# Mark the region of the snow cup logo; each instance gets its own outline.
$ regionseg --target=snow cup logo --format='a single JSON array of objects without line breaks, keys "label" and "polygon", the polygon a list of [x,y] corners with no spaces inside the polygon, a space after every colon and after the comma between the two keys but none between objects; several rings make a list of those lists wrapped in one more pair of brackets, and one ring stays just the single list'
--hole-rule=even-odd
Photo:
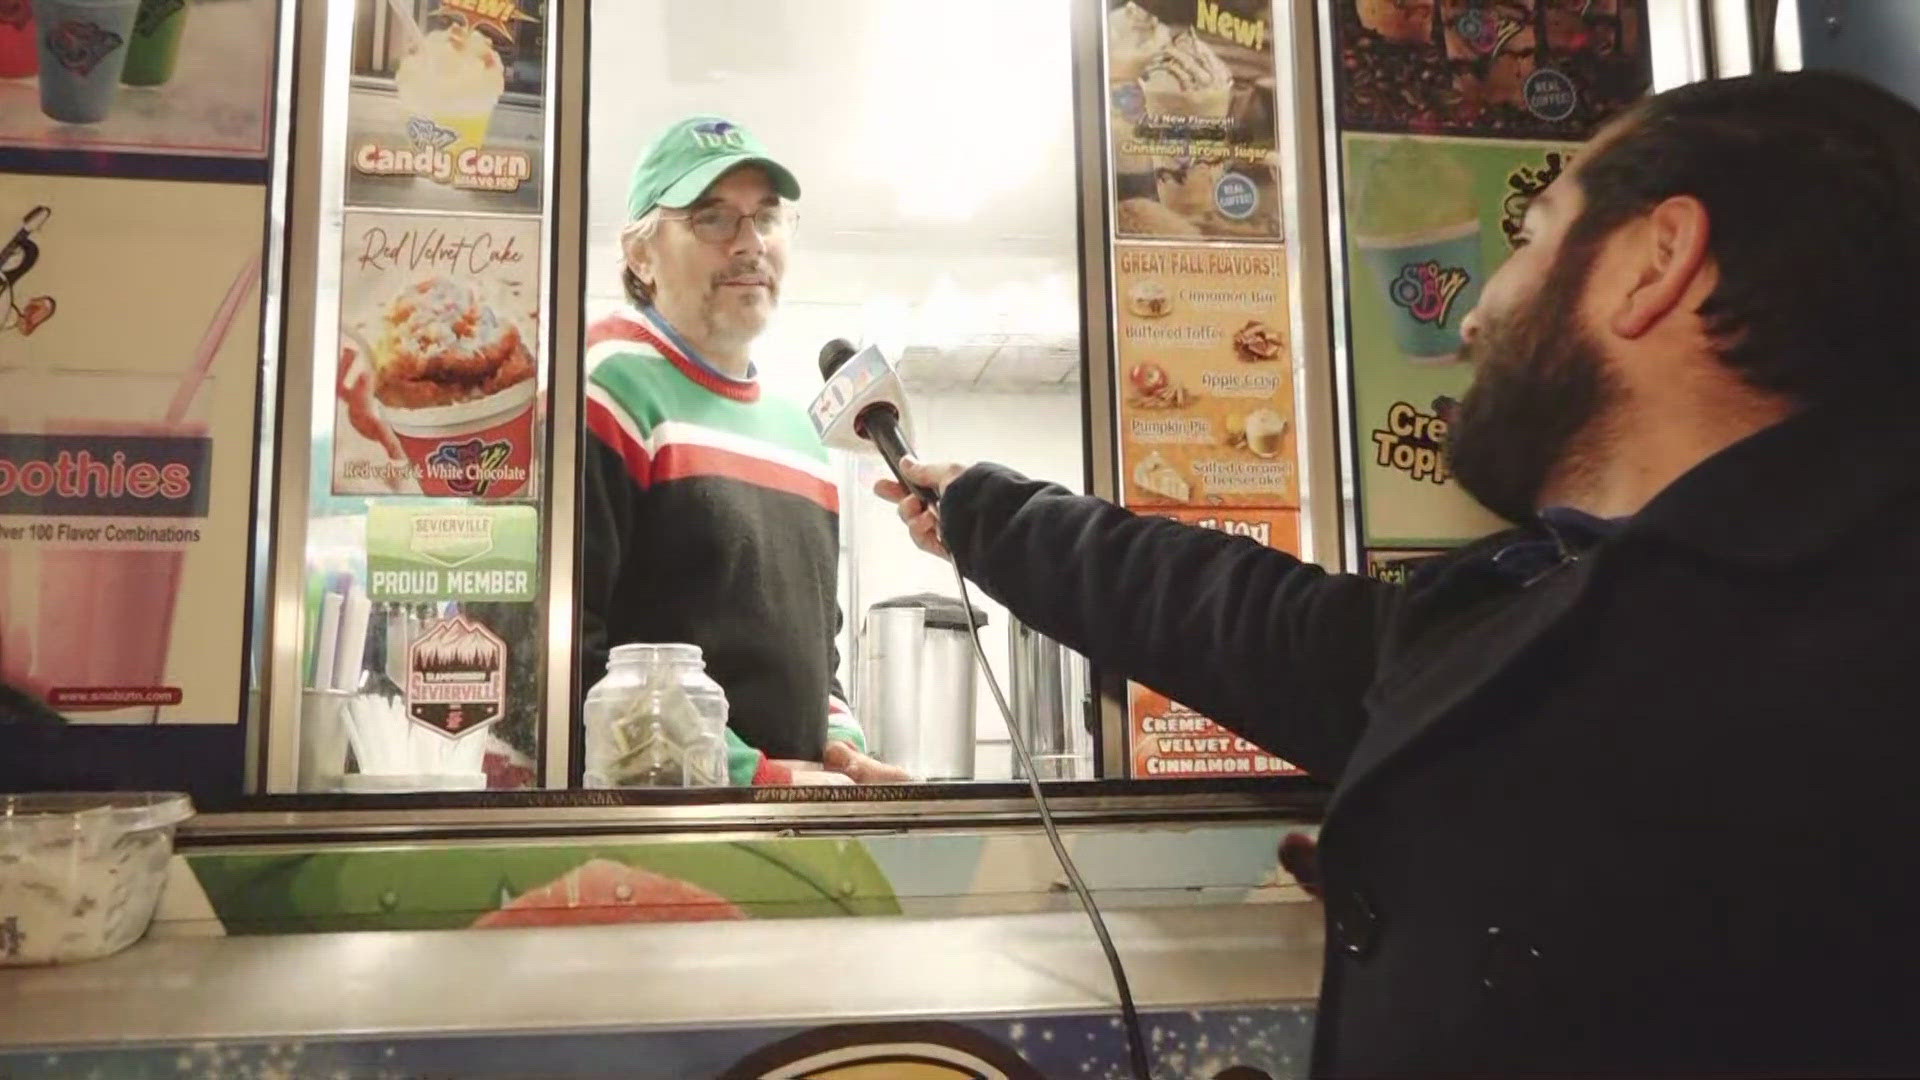
[{"label": "snow cup logo", "polygon": [[69,18],[45,29],[42,42],[54,60],[69,71],[81,77],[89,76],[100,62],[125,43],[121,36],[88,19]]},{"label": "snow cup logo", "polygon": [[417,147],[434,150],[444,149],[458,139],[457,133],[439,125],[429,118],[416,116],[409,119],[407,126],[407,134],[410,141]]},{"label": "snow cup logo", "polygon": [[722,1080],[992,1080],[1042,1080],[1041,1075],[1009,1048],[971,1028],[943,1022],[845,1025],[814,1029],[757,1051],[724,1073]]},{"label": "snow cup logo", "polygon": [[406,701],[409,717],[450,737],[458,737],[498,718],[503,710],[507,647],[500,638],[484,626],[459,616],[434,623],[409,649]]},{"label": "snow cup logo", "polygon": [[1506,14],[1489,12],[1475,6],[1470,8],[1455,21],[1454,29],[1458,36],[1475,51],[1485,57],[1498,52],[1515,36],[1527,28],[1525,22]]},{"label": "snow cup logo", "polygon": [[429,472],[442,477],[454,495],[484,497],[499,478],[512,453],[512,444],[506,440],[486,442],[476,438],[461,442],[444,443],[431,454],[426,463]]},{"label": "snow cup logo", "polygon": [[1465,268],[1444,266],[1434,259],[1404,266],[1389,290],[1392,302],[1417,322],[1438,327],[1446,326],[1456,301],[1471,281],[1471,276]]},{"label": "snow cup logo", "polygon": [[0,25],[8,26],[23,31],[31,17],[31,7],[30,0],[0,0]]}]

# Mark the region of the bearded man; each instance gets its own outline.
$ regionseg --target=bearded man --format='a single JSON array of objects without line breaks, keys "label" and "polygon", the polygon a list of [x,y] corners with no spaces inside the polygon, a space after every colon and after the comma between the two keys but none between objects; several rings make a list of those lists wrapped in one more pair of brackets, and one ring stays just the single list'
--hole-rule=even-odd
[{"label": "bearded man", "polygon": [[1889,93],[1837,75],[1805,73],[1690,85],[1650,99],[1602,131],[1528,210],[1520,249],[1488,284],[1462,332],[1477,377],[1456,415],[1448,448],[1459,484],[1516,527],[1420,565],[1402,586],[1326,572],[1254,542],[1141,516],[991,467],[912,466],[908,477],[941,493],[936,510],[885,482],[917,542],[956,564],[1029,626],[1209,716],[1333,785],[1317,856],[1328,926],[1314,1068],[1318,1076],[1920,1075],[1920,724],[1914,617],[1920,609],[1920,359],[1920,112]]}]

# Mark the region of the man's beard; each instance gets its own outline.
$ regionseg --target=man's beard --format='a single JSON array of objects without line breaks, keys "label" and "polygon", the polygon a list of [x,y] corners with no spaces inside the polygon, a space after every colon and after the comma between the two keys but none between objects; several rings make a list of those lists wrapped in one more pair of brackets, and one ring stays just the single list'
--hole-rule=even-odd
[{"label": "man's beard", "polygon": [[1484,330],[1461,353],[1462,359],[1477,363],[1478,372],[1449,428],[1448,455],[1451,471],[1462,488],[1488,509],[1511,523],[1532,518],[1548,485],[1578,473],[1583,467],[1584,443],[1597,435],[1598,422],[1617,400],[1620,391],[1604,362],[1601,346],[1581,320],[1578,309],[1594,260],[1593,249],[1563,248],[1538,292],[1516,312],[1488,319]]},{"label": "man's beard", "polygon": [[[713,275],[706,301],[706,316],[715,332],[731,337],[749,340],[763,331],[779,304],[780,290],[768,265],[754,261],[732,264],[726,271]],[[765,305],[744,303],[741,297],[730,295],[731,290],[724,282],[749,275],[758,276],[766,282]]]}]

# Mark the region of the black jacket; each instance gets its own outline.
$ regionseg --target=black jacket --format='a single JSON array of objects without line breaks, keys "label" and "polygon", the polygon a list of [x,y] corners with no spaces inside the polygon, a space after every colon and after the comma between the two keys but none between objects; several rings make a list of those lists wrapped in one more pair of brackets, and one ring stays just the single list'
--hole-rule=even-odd
[{"label": "black jacket", "polygon": [[1314,1070],[1321,1075],[1920,1075],[1920,461],[1920,424],[1887,414],[1806,413],[1732,447],[1681,478],[1618,531],[1523,574],[1508,564],[1538,541],[1561,544],[1541,526],[1505,533],[1426,564],[1403,586],[1329,573],[1248,541],[1127,512],[986,466],[968,471],[942,499],[945,535],[962,568],[1021,619],[1108,667],[1162,691],[1336,785],[1320,837],[1329,933]]}]

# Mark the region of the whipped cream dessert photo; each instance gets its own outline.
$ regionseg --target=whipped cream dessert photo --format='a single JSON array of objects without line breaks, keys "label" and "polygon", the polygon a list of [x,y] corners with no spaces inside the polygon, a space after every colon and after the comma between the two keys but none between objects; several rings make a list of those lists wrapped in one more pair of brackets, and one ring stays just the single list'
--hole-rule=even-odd
[{"label": "whipped cream dessert photo", "polygon": [[1276,240],[1281,238],[1273,5],[1267,0],[1124,0],[1109,5],[1106,20],[1111,143],[1116,193],[1115,222],[1118,235],[1135,238]]}]

